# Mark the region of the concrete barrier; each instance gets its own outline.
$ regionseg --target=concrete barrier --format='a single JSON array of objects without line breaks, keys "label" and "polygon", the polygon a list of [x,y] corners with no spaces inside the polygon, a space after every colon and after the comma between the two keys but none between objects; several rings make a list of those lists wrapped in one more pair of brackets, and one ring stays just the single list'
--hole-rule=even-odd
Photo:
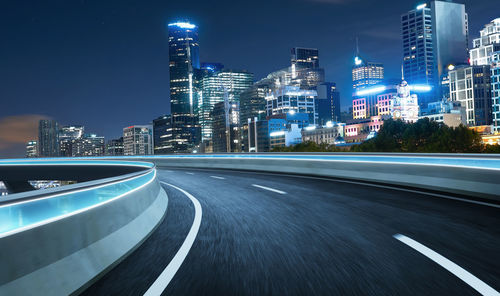
[{"label": "concrete barrier", "polygon": [[498,183],[500,179],[500,161],[498,157],[486,158],[464,155],[447,155],[443,157],[431,155],[418,156],[414,155],[355,155],[351,154],[335,155],[283,155],[267,154],[261,155],[241,154],[227,155],[199,155],[159,156],[140,158],[133,158],[152,162],[160,167],[204,168],[213,169],[229,169],[294,174],[339,178],[402,186],[500,201],[500,193]]},{"label": "concrete barrier", "polygon": [[[90,187],[85,182],[72,186],[70,192],[62,186],[60,195],[52,189],[51,195],[36,199],[38,194],[43,193],[43,190],[28,192],[32,195],[32,200],[27,199],[27,193],[22,194],[23,198],[21,202],[25,206],[35,205],[41,200],[46,200],[79,194],[83,191],[99,201],[100,196],[109,196],[111,190],[118,186],[127,187],[119,195],[80,210],[75,211],[61,217],[57,216],[53,219],[45,220],[0,234],[0,295],[66,295],[80,292],[123,259],[143,242],[162,221],[166,212],[168,199],[157,178],[155,168],[144,168],[144,171],[116,178],[115,183],[106,178],[106,184],[99,184],[99,181],[93,181]],[[11,195],[9,202],[1,207],[12,207],[16,205],[15,195]],[[58,204],[68,203],[66,199]],[[45,204],[43,209],[49,209]],[[25,211],[25,215],[31,212]]]}]

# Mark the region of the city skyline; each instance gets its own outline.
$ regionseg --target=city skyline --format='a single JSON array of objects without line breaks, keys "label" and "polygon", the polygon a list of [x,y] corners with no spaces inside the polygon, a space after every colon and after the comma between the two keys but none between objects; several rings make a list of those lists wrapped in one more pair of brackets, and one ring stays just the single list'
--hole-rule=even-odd
[{"label": "city skyline", "polygon": [[[72,60],[78,42],[70,38],[68,42],[49,44],[51,40],[59,40],[67,35],[64,29],[56,30],[45,44],[38,44],[40,51],[35,53],[30,51],[38,37],[30,36],[22,41],[14,40],[11,31],[7,36],[7,40],[14,41],[5,50],[9,58],[1,73],[3,81],[9,82],[0,95],[7,100],[7,107],[0,110],[0,122],[4,122],[5,117],[32,114],[38,118],[43,116],[52,118],[62,124],[81,124],[109,139],[118,138],[122,127],[132,124],[148,124],[155,118],[169,112],[168,89],[168,48],[166,26],[168,22],[186,18],[200,26],[200,62],[220,62],[231,68],[245,69],[255,74],[256,81],[271,72],[288,65],[290,47],[318,47],[322,66],[326,71],[326,80],[336,82],[340,91],[344,111],[350,104],[350,94],[352,58],[355,54],[355,36],[359,36],[361,54],[368,59],[380,61],[386,65],[387,78],[398,78],[400,60],[388,58],[395,53],[402,57],[402,51],[399,22],[400,15],[414,7],[416,1],[395,2],[379,20],[364,20],[375,24],[371,27],[381,29],[367,32],[354,23],[353,18],[344,21],[346,32],[341,33],[338,28],[340,20],[319,18],[324,22],[323,26],[317,26],[317,32],[304,33],[311,24],[320,20],[308,20],[293,34],[287,33],[264,51],[253,48],[247,51],[238,51],[238,46],[255,46],[252,42],[256,36],[252,34],[235,35],[234,31],[246,33],[253,28],[248,23],[244,27],[226,28],[241,40],[213,32],[222,24],[210,20],[195,9],[188,11],[183,8],[172,11],[177,15],[154,18],[156,26],[150,26],[152,22],[145,21],[136,31],[151,29],[146,39],[157,42],[156,46],[140,48],[138,52],[152,50],[155,54],[148,64],[139,64],[144,57],[135,55],[136,50],[121,52],[107,52],[116,47],[100,48],[103,52],[99,54],[99,46],[106,45],[105,36],[125,49],[138,44],[129,41],[140,32],[129,32],[131,36],[116,35],[116,23],[124,17],[119,11],[134,15],[138,12],[146,13],[151,8],[137,7],[133,13],[131,7],[115,8],[99,22],[99,17],[92,20],[94,26],[88,29],[95,33],[103,30],[108,33],[81,37],[85,40],[97,39],[96,44],[86,44],[87,50],[76,61]],[[469,19],[470,38],[477,38],[481,28],[495,17],[493,11],[488,10],[488,1],[465,1]],[[352,10],[354,5],[337,1],[320,3],[312,1],[296,1],[294,8],[285,8],[293,11],[305,5],[319,9],[313,13],[324,14],[320,8],[337,13]],[[27,23],[15,28],[21,36],[25,31],[33,33],[55,25],[55,19],[47,22],[46,16],[50,15],[46,7]],[[80,4],[91,8],[84,17],[99,15],[101,9],[105,10],[111,7],[98,7],[83,0]],[[8,145],[0,142],[0,156],[11,156]],[[266,26],[269,30],[269,38],[275,30],[284,29],[277,22]],[[137,59],[135,67],[130,67],[135,62],[121,63],[126,58]],[[78,68],[70,67],[87,62],[91,62],[89,66]],[[326,27],[336,35],[323,35]],[[5,17],[3,21],[12,22],[15,15]],[[327,42],[332,40],[345,42],[333,45]],[[256,25],[253,32],[257,34],[262,25]],[[79,30],[87,22],[81,20],[82,24],[75,25]],[[15,155],[22,156],[25,149],[20,149]],[[363,18],[364,11],[357,11],[359,17]],[[62,77],[67,71],[74,76]],[[25,14],[36,13],[27,8]],[[366,2],[366,9],[375,4]],[[2,30],[13,27],[7,23]],[[134,72],[126,75],[117,71]],[[111,61],[103,61],[108,54]],[[124,82],[137,85],[132,88]],[[127,114],[125,106],[133,112]],[[370,44],[377,44],[380,48],[374,47]],[[135,77],[135,81],[126,81]],[[48,67],[53,62],[53,68]]]}]

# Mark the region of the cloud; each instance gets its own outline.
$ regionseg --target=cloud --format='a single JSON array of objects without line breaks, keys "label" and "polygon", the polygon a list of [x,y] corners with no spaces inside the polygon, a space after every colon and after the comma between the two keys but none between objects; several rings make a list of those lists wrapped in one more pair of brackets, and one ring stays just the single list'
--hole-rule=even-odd
[{"label": "cloud", "polygon": [[0,149],[5,149],[16,145],[23,144],[31,140],[37,139],[38,135],[38,124],[39,120],[44,119],[48,119],[48,117],[42,115],[34,114],[27,114],[25,115],[11,116],[0,118]]}]

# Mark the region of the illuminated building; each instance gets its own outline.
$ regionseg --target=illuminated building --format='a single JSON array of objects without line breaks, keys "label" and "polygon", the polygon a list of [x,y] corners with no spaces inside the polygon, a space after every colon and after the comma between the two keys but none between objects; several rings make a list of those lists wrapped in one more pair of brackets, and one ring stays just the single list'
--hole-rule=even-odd
[{"label": "illuminated building", "polygon": [[58,157],[60,153],[59,150],[59,128],[58,123],[54,120],[39,120],[38,139],[38,157]]},{"label": "illuminated building", "polygon": [[419,112],[419,108],[417,95],[413,94],[409,94],[411,89],[407,82],[403,80],[397,88],[397,95],[392,98],[390,102],[390,109],[391,115],[393,119],[399,119],[406,122],[412,123],[418,121]]},{"label": "illuminated building", "polygon": [[72,144],[73,140],[79,139],[83,137],[84,133],[84,127],[82,126],[64,126],[60,129],[59,134],[59,142],[60,156],[67,157],[71,157],[72,155]]},{"label": "illuminated building", "polygon": [[444,73],[448,65],[467,62],[468,44],[468,23],[465,5],[448,1],[430,1],[419,5],[414,9],[402,15],[401,20],[403,47],[403,66],[404,78],[411,85],[427,85],[432,86],[433,92],[421,95],[421,104],[426,103],[435,96],[439,94],[439,80]]},{"label": "illuminated building", "polygon": [[302,137],[301,130],[297,124],[289,124],[286,129],[279,131],[271,132],[269,136],[270,149],[281,147],[286,147],[298,144],[302,142]]},{"label": "illuminated building", "polygon": [[267,110],[267,114],[268,116],[272,115],[293,112],[298,113],[304,113],[308,114],[310,123],[315,125],[317,122],[317,114],[315,108],[315,101],[317,97],[317,92],[314,90],[303,90],[296,86],[284,86],[266,96]]},{"label": "illuminated building", "polygon": [[442,123],[450,127],[457,127],[462,124],[466,126],[466,121],[465,108],[461,106],[461,102],[444,101],[430,102],[427,107],[421,111],[422,115],[418,119],[427,118],[431,121]]},{"label": "illuminated building", "polygon": [[241,144],[239,116],[239,102],[222,101],[215,104],[211,113],[211,117],[213,121],[213,132],[212,136],[213,148],[213,152],[241,152]]},{"label": "illuminated building", "polygon": [[240,120],[241,130],[242,146],[241,151],[248,151],[248,119],[253,120],[251,119],[257,118],[257,120],[261,120],[265,119],[266,115],[266,96],[272,87],[267,83],[261,83],[263,82],[255,84],[245,91],[240,94]]},{"label": "illuminated building", "polygon": [[367,116],[367,107],[366,100],[365,98],[361,98],[359,99],[353,99],[352,103],[353,105],[352,109],[353,113],[353,119],[359,119],[366,118]]},{"label": "illuminated building", "polygon": [[318,85],[324,82],[324,69],[320,68],[319,59],[319,50],[314,48],[309,48],[295,47],[291,49],[291,67],[290,67],[292,83],[289,85],[297,85],[303,89],[315,89],[317,85]]},{"label": "illuminated building", "polygon": [[153,120],[153,132],[154,140],[153,138],[154,148],[154,154],[166,154],[174,152],[174,147],[172,144],[172,119],[170,115],[165,115],[157,118]]},{"label": "illuminated building", "polygon": [[37,141],[28,141],[26,145],[26,158],[34,158],[38,157],[38,148]]},{"label": "illuminated building", "polygon": [[123,138],[124,137],[119,137],[121,138],[109,140],[106,144],[106,148],[105,155],[112,156],[120,156],[124,155]]},{"label": "illuminated building", "polygon": [[71,157],[88,157],[103,156],[105,153],[105,142],[104,137],[101,137],[94,134],[86,134],[78,138],[73,139],[71,143]]},{"label": "illuminated building", "polygon": [[325,82],[318,85],[316,89],[318,96],[317,96],[315,109],[317,110],[318,116],[318,125],[324,125],[328,122],[334,122],[340,120],[340,94],[337,90],[336,84],[329,82]]},{"label": "illuminated building", "polygon": [[199,108],[198,115],[201,128],[202,141],[204,142],[212,139],[212,119],[210,115],[216,103],[225,101],[225,97],[231,101],[239,102],[241,93],[251,87],[253,83],[253,74],[243,70],[229,70],[223,69],[216,72],[209,73],[201,79],[201,92],[199,96]]},{"label": "illuminated building", "polygon": [[302,142],[313,142],[317,144],[327,144],[332,145],[337,143],[341,139],[343,142],[345,123],[329,122],[324,126],[316,128],[314,126],[307,128],[302,129]]},{"label": "illuminated building", "polygon": [[451,100],[460,102],[466,111],[466,122],[468,126],[473,126],[488,125],[492,123],[492,111],[490,71],[490,66],[482,65],[484,66],[458,66],[453,70],[449,71],[450,83],[450,96]]},{"label": "illuminated building", "polygon": [[364,141],[376,134],[379,131],[383,124],[383,121],[391,117],[389,116],[382,116],[378,115],[367,118],[348,121],[345,126],[344,131],[344,139],[346,143],[359,143]]},{"label": "illuminated building", "polygon": [[312,48],[307,48],[295,47],[291,49],[291,65],[297,69],[302,68],[307,68],[314,69],[319,68],[319,53],[318,49]]},{"label": "illuminated building", "polygon": [[494,127],[494,133],[500,133],[500,50],[491,54],[492,60],[490,72],[491,74],[491,86],[492,108],[492,119]]},{"label": "illuminated building", "polygon": [[170,93],[172,124],[172,136],[170,145],[174,152],[191,152],[200,141],[200,128],[197,117],[198,99],[197,81],[199,77],[198,71],[200,67],[199,58],[198,29],[196,25],[186,22],[177,22],[168,24],[169,62],[170,84]]},{"label": "illuminated building", "polygon": [[377,63],[364,61],[359,57],[355,57],[354,64],[352,68],[352,77],[354,93],[364,88],[368,87],[382,83],[384,76],[384,68],[382,63]]},{"label": "illuminated building", "polygon": [[500,51],[500,18],[496,18],[486,25],[480,32],[480,37],[473,40],[473,49],[470,50],[470,65],[491,65],[492,61],[492,54],[495,52]]},{"label": "illuminated building", "polygon": [[149,155],[153,154],[153,135],[152,126],[148,125],[134,125],[123,129],[123,136],[124,154],[125,156],[134,155]]},{"label": "illuminated building", "polygon": [[[381,109],[378,104],[388,104],[388,101],[384,101],[384,99],[391,98],[397,93],[396,89],[397,83],[390,81],[385,81],[385,84],[381,84],[369,87],[363,88],[355,92],[353,96],[353,119],[369,118],[370,117],[379,115],[379,110]],[[388,114],[386,111],[382,114]]]}]

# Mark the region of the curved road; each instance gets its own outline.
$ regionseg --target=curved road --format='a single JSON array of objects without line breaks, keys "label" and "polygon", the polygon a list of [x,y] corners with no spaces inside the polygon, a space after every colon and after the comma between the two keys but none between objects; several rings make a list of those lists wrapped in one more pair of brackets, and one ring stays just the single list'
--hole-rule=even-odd
[{"label": "curved road", "polygon": [[[164,291],[163,295],[481,295],[478,289],[484,293],[500,291],[500,208],[441,198],[420,193],[333,180],[326,180],[303,177],[217,170],[205,170],[159,169],[159,179],[186,191],[200,202],[202,210],[201,225],[192,246],[177,272]],[[155,232],[133,253],[85,291],[82,295],[142,295],[149,289],[172,260],[190,232],[195,216],[195,209],[192,201],[178,189],[164,185],[169,197],[169,206],[165,219]]]}]

